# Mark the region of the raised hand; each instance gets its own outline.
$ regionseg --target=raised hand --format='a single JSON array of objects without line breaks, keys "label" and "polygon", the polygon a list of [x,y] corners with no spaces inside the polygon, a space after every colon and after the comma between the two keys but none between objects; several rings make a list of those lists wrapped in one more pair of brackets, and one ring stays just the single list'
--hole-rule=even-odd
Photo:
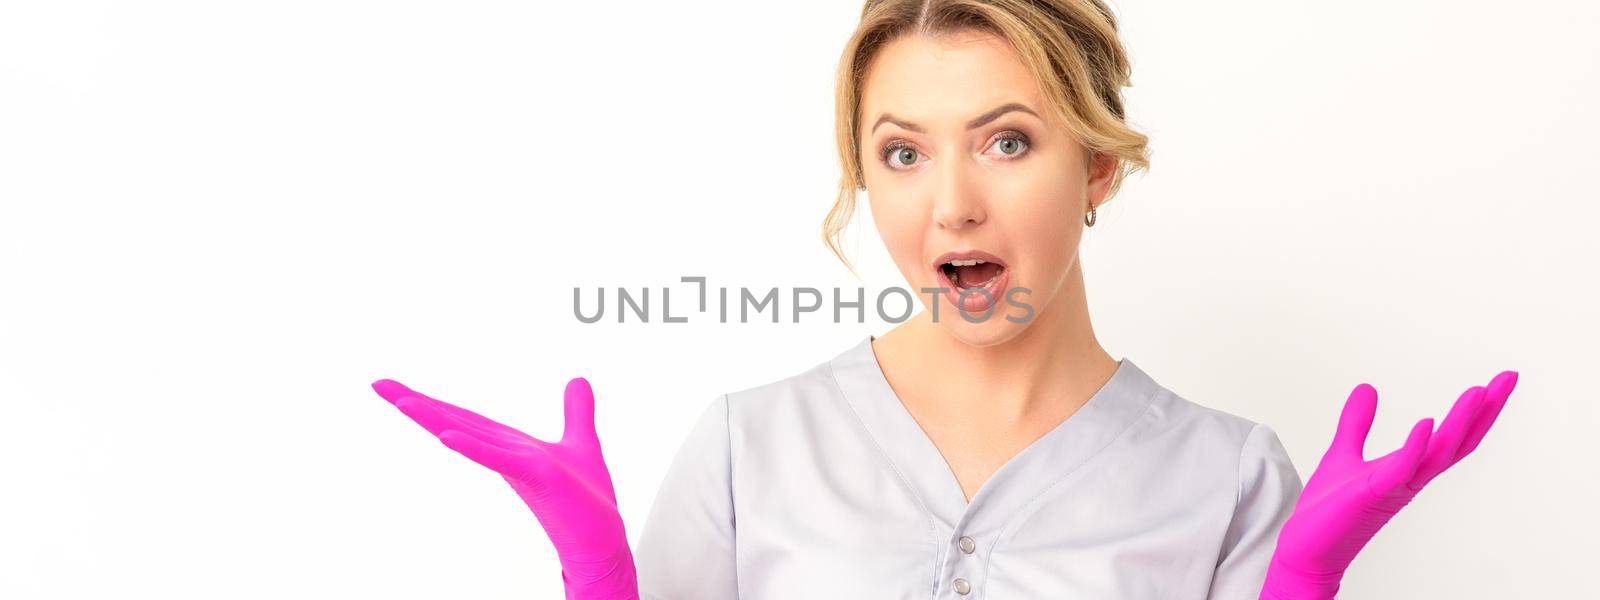
[{"label": "raised hand", "polygon": [[1427,483],[1473,451],[1493,424],[1517,382],[1517,372],[1505,371],[1496,376],[1486,387],[1475,386],[1462,393],[1437,431],[1433,431],[1431,418],[1416,423],[1402,448],[1370,461],[1364,459],[1363,449],[1376,412],[1377,394],[1373,387],[1364,383],[1356,387],[1345,404],[1333,442],[1305,486],[1288,521],[1281,530],[1260,598],[1264,600],[1327,600],[1334,597],[1344,573],[1357,554],[1392,517],[1408,504]]},{"label": "raised hand", "polygon": [[565,428],[560,443],[547,443],[463,408],[425,396],[393,380],[384,379],[371,384],[375,391],[453,450],[500,474],[535,514],[558,552],[568,599],[601,600],[638,600],[636,572],[608,470],[604,462],[594,424],[594,397],[588,381],[578,377],[568,382],[565,393]]}]

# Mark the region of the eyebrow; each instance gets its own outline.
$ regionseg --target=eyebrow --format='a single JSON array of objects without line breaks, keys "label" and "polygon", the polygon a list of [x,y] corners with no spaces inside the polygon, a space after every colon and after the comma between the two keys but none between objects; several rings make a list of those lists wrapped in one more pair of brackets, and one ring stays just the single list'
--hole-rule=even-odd
[{"label": "eyebrow", "polygon": [[[999,106],[973,119],[967,123],[967,129],[975,129],[995,120],[1001,116],[1010,112],[1023,112],[1038,117],[1037,113],[1021,103],[1012,102]],[[885,122],[893,124],[908,130],[920,133],[925,133],[925,129],[913,123],[898,118],[885,112],[875,123],[869,133],[874,131]]]}]

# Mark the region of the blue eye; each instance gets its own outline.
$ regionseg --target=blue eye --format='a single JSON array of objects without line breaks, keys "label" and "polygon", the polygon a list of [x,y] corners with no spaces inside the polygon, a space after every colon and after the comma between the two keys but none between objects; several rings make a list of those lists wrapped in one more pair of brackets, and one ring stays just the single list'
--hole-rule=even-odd
[{"label": "blue eye", "polygon": [[1027,152],[1031,147],[1027,138],[1023,133],[1013,131],[999,133],[990,147],[995,149],[1008,158],[1019,156]]},{"label": "blue eye", "polygon": [[903,142],[898,141],[888,145],[883,151],[883,161],[892,169],[902,169],[907,168],[921,157],[916,150]]}]

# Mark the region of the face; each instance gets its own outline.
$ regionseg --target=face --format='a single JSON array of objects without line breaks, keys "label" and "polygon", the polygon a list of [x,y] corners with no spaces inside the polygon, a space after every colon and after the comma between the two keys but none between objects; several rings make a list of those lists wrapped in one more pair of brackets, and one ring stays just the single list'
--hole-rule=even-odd
[{"label": "face", "polygon": [[[1064,309],[1056,300],[1060,290],[1082,276],[1076,265],[1084,218],[1091,201],[1097,206],[1109,188],[1115,159],[1088,156],[1079,142],[1052,116],[1028,69],[1005,40],[983,32],[966,32],[943,37],[904,36],[883,46],[874,57],[863,80],[860,139],[864,181],[874,221],[897,266],[943,330],[971,345],[986,346],[1006,341]],[[989,311],[987,318],[973,324],[956,312],[959,304],[974,321]],[[1010,321],[1029,316],[1018,304],[1031,306],[1033,318],[1023,324]],[[952,288],[934,298],[922,288]]]}]

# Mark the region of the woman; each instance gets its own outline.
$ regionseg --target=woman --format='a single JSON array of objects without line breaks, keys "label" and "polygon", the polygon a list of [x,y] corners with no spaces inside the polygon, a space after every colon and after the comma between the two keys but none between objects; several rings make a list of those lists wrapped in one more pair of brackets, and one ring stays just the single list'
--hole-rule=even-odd
[{"label": "woman", "polygon": [[1126,174],[1146,166],[1146,138],[1126,126],[1120,94],[1130,71],[1111,13],[1098,0],[870,0],[843,57],[838,84],[838,144],[845,177],[824,228],[831,248],[864,188],[882,240],[912,289],[942,288],[916,317],[792,378],[716,398],[680,449],[643,530],[637,556],[629,549],[592,422],[593,398],[587,382],[576,379],[567,389],[567,432],[553,445],[385,380],[374,388],[449,446],[504,475],[545,526],[560,555],[570,597],[717,600],[740,598],[1332,598],[1344,569],[1368,539],[1430,479],[1472,450],[1516,382],[1512,372],[1463,394],[1436,435],[1429,419],[1417,424],[1404,448],[1368,463],[1360,452],[1377,401],[1371,386],[1359,386],[1348,401],[1335,442],[1305,489],[1272,428],[1189,402],[1164,387],[1128,358],[1114,359],[1098,344],[1088,313],[1077,242]]}]

